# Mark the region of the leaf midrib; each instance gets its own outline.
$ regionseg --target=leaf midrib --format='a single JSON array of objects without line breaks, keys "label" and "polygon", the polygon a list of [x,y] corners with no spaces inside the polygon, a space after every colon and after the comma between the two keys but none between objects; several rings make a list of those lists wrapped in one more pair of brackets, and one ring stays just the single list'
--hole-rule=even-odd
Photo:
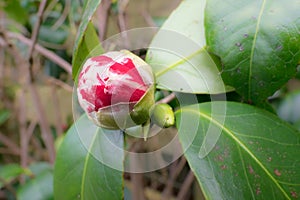
[{"label": "leaf midrib", "polygon": [[266,0],[263,0],[259,14],[257,21],[255,32],[251,49],[250,60],[249,72],[248,81],[248,98],[250,98],[251,92],[251,82],[252,72],[254,56],[254,52],[257,40],[257,36],[258,34],[261,21],[261,20],[265,6],[266,2]]},{"label": "leaf midrib", "polygon": [[217,121],[208,115],[204,113],[198,112],[194,110],[186,108],[184,108],[179,111],[179,112],[183,112],[185,111],[197,114],[198,115],[201,117],[201,116],[208,120],[212,122],[217,126],[219,127],[233,139],[245,152],[249,154],[249,155],[262,169],[270,178],[283,194],[287,199],[291,199],[285,191],[279,184],[276,180],[269,172],[264,166],[252,152],[247,148],[245,144],[236,137],[235,137],[233,132],[232,132],[225,126],[221,124]]},{"label": "leaf midrib", "polygon": [[155,72],[155,76],[158,77],[175,68],[181,64],[185,62],[189,62],[187,61],[189,60],[202,52],[205,51],[205,47],[203,47],[198,50],[192,53],[186,57],[182,58],[175,62],[176,63],[171,64],[162,70],[157,72],[156,74]]},{"label": "leaf midrib", "polygon": [[252,187],[251,187],[248,175],[246,171],[246,167],[245,164],[241,150],[239,146],[237,146],[239,155],[241,159],[241,161],[243,168],[243,172],[247,182],[247,184],[251,192],[252,198],[253,199],[255,199],[254,193]]}]

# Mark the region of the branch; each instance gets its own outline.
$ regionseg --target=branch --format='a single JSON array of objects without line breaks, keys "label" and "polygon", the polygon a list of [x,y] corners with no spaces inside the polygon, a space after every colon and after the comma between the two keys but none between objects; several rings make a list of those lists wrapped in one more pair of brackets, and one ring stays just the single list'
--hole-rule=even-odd
[{"label": "branch", "polygon": [[42,0],[39,6],[37,17],[37,22],[36,22],[33,30],[31,39],[31,43],[29,47],[28,54],[29,68],[29,72],[31,81],[35,80],[34,79],[33,74],[33,52],[35,45],[37,41],[38,36],[41,24],[43,19],[43,15],[47,2],[47,0]]},{"label": "branch", "polygon": [[[130,173],[131,181],[133,186],[132,189],[132,199],[135,200],[145,200],[144,187],[143,174],[139,173]],[[134,166],[133,167],[133,169],[137,169],[140,168],[140,164],[139,160],[135,157],[133,157],[132,160],[130,158],[130,165]],[[133,152],[137,153],[141,150],[142,146],[142,145],[140,142],[139,144],[134,146]]]},{"label": "branch", "polygon": [[[0,154],[4,155],[5,154],[17,156],[19,156],[20,153],[16,153],[15,151],[10,149],[11,148],[0,147]],[[9,157],[11,157],[10,155]]]},{"label": "branch", "polygon": [[71,0],[66,0],[65,2],[65,6],[60,18],[59,18],[51,28],[55,30],[57,29],[63,24],[67,17],[71,9]]},{"label": "branch", "polygon": [[51,84],[56,85],[64,89],[69,92],[73,92],[73,90],[72,86],[71,86],[60,80],[49,76],[48,78],[47,76],[47,81]]},{"label": "branch", "polygon": [[20,158],[21,166],[25,168],[26,166],[27,168],[28,160],[28,144],[29,140],[27,132],[26,121],[26,106],[24,101],[25,97],[25,92],[23,88],[22,88],[18,96],[18,100],[19,108],[18,107],[19,118],[18,116],[20,131],[20,143],[21,151]]},{"label": "branch", "polygon": [[118,18],[119,28],[121,33],[120,34],[123,39],[123,40],[125,47],[125,48],[129,49],[130,47],[127,31],[126,33],[126,27],[125,12],[129,2],[129,0],[119,0],[118,3],[119,4],[118,11]]},{"label": "branch", "polygon": [[[35,48],[35,50],[44,56],[58,65],[64,69],[70,74],[72,74],[72,66],[66,61],[60,57],[56,54],[49,50],[43,47],[38,44],[36,44],[34,48]],[[30,46],[31,42],[31,40],[20,34],[19,34],[8,32],[7,36],[10,38],[15,39],[17,39],[27,45]]]},{"label": "branch", "polygon": [[37,36],[38,38],[39,31],[43,18],[42,16],[44,12],[46,6],[47,0],[42,0],[42,2],[40,4],[37,16],[37,23],[36,21],[35,26],[33,30],[31,40],[31,44],[28,51],[28,58],[30,59],[32,58],[32,54],[34,49],[34,47],[37,41]]},{"label": "branch", "polygon": [[62,119],[60,105],[59,99],[57,94],[57,90],[55,89],[58,89],[54,86],[51,87],[52,92],[53,104],[56,114],[56,130],[58,137],[62,135],[63,133],[62,123]]},{"label": "branch", "polygon": [[195,177],[194,178],[194,173],[190,170],[184,182],[183,183],[181,188],[177,197],[178,200],[184,200],[187,194],[190,189],[191,186],[193,182]]},{"label": "branch", "polygon": [[20,151],[19,147],[12,141],[9,139],[11,138],[9,138],[2,133],[0,131],[0,139],[1,143],[2,143],[6,146],[11,150],[13,154],[19,155]]},{"label": "branch", "polygon": [[[0,99],[2,100],[5,94],[4,93],[4,88],[3,90],[5,81],[4,79],[5,69],[5,52],[4,48],[0,50]],[[1,36],[0,38],[0,47],[1,45]]]},{"label": "branch", "polygon": [[[54,143],[53,138],[49,124],[46,118],[45,110],[44,109],[39,95],[37,91],[36,87],[28,78],[29,71],[28,62],[20,55],[19,51],[17,51],[14,45],[9,45],[12,47],[7,49],[11,50],[11,54],[15,56],[15,61],[20,71],[25,69],[26,71],[22,74],[20,82],[22,84],[24,84],[24,87],[28,86],[28,88],[31,94],[38,118],[41,129],[42,138],[48,152],[48,158],[50,162],[50,163],[54,163],[55,155]],[[4,35],[4,40],[7,38],[5,33]],[[7,43],[9,43],[7,39]]]},{"label": "branch", "polygon": [[98,21],[99,37],[100,41],[103,41],[106,35],[107,29],[108,18],[111,5],[111,0],[106,0],[102,1],[97,11],[98,16],[99,20]]},{"label": "branch", "polygon": [[157,26],[151,16],[147,11],[148,10],[143,10],[140,12],[144,19],[147,24],[152,27],[157,27]]},{"label": "branch", "polygon": [[175,99],[176,96],[175,93],[171,93],[171,94],[162,99],[157,102],[158,103],[168,103],[174,99]]},{"label": "branch", "polygon": [[41,101],[40,97],[38,93],[35,85],[31,83],[29,83],[28,86],[28,88],[30,92],[33,99],[34,106],[36,110],[37,115],[39,120],[39,123],[41,127],[41,132],[43,140],[48,151],[49,159],[50,163],[53,164],[55,159],[55,155],[54,142],[50,127],[50,126],[46,118],[46,114],[42,104]]},{"label": "branch", "polygon": [[186,160],[184,156],[182,156],[179,162],[180,163],[176,163],[172,164],[172,167],[170,172],[168,182],[167,180],[166,186],[162,194],[163,198],[165,199],[169,199],[171,194],[172,194],[172,190],[174,185],[174,183],[176,179],[184,167],[186,163]]},{"label": "branch", "polygon": [[141,173],[131,173],[130,178],[131,176],[131,181],[133,186],[132,189],[132,199],[135,200],[146,200],[144,192],[143,179],[143,174]]}]

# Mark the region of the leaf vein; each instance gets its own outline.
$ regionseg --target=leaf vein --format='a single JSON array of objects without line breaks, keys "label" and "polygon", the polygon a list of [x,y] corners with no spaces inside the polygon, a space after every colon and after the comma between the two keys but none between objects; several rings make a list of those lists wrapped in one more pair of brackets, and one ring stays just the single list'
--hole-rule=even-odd
[{"label": "leaf vein", "polygon": [[251,48],[250,59],[249,73],[248,80],[248,98],[250,98],[251,92],[251,82],[252,72],[254,56],[255,46],[256,46],[257,38],[261,21],[261,20],[265,6],[266,2],[266,0],[263,0],[263,1],[259,14],[257,21],[255,32],[253,40],[253,43]]},{"label": "leaf vein", "polygon": [[245,163],[242,155],[240,147],[237,145],[238,152],[240,157],[243,168],[243,171],[247,181],[247,184],[251,192],[252,198],[253,199],[255,199],[254,193],[252,188],[250,184],[249,178],[247,174],[246,169]]},{"label": "leaf vein", "polygon": [[252,138],[266,141],[274,143],[279,145],[286,146],[299,146],[300,148],[300,144],[294,144],[284,143],[277,141],[267,138],[257,136],[253,136],[244,134],[239,134],[241,133],[234,132],[236,136],[237,135],[242,137],[251,138]]},{"label": "leaf vein", "polygon": [[175,68],[181,64],[185,62],[189,62],[187,61],[199,54],[203,51],[204,51],[204,47],[198,50],[186,57],[181,59],[174,63],[170,65],[164,69],[156,73],[155,76],[158,77]]}]

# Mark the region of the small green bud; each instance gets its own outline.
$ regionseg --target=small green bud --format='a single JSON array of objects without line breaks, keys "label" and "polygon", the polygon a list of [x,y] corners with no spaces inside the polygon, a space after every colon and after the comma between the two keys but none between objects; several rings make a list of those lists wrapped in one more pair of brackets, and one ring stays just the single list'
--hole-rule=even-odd
[{"label": "small green bud", "polygon": [[152,110],[151,111],[151,118],[153,122],[154,123],[159,126],[163,128],[167,128],[173,126],[175,122],[174,113],[171,106],[167,104],[163,103],[161,104],[156,104]]}]

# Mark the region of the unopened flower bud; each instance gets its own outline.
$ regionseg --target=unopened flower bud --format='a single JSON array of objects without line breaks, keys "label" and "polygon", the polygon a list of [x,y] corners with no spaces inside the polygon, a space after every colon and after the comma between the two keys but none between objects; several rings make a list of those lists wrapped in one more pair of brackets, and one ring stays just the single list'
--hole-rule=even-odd
[{"label": "unopened flower bud", "polygon": [[163,103],[162,103],[154,106],[154,107],[151,111],[151,118],[153,123],[163,128],[167,128],[173,126],[175,122],[174,113],[171,106],[167,104]]},{"label": "unopened flower bud", "polygon": [[149,110],[154,104],[154,78],[152,72],[151,67],[140,58],[127,50],[109,52],[89,59],[85,63],[79,75],[77,92],[79,102],[81,106],[87,114],[94,122],[98,126],[109,129],[126,129],[126,128],[145,123],[149,118]]}]

